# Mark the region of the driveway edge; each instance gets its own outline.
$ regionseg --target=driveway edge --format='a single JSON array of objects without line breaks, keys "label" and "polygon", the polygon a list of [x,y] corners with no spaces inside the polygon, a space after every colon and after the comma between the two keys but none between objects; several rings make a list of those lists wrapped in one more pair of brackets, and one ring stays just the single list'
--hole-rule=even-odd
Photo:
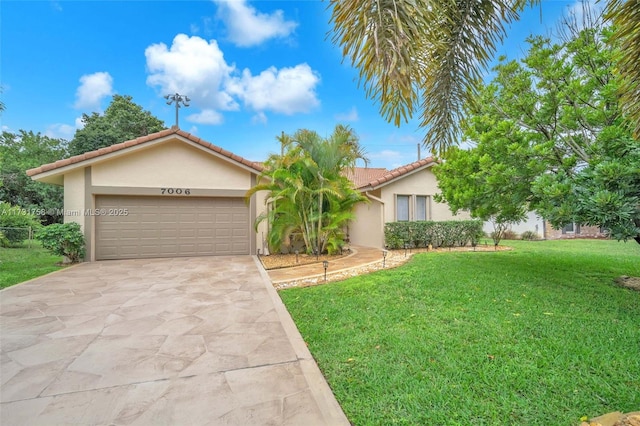
[{"label": "driveway edge", "polygon": [[327,425],[351,425],[336,399],[332,391],[305,343],[293,320],[279,296],[268,275],[257,256],[253,257],[278,316],[286,334],[295,352],[300,364],[301,369],[312,393],[323,415]]}]

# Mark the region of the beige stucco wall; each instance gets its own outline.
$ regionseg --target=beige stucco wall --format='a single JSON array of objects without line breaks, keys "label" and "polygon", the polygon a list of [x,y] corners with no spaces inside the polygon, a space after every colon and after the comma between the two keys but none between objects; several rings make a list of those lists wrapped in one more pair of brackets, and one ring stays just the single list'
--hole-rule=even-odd
[{"label": "beige stucco wall", "polygon": [[248,190],[251,185],[251,173],[198,148],[176,140],[155,144],[125,156],[121,156],[94,165],[92,169],[92,184],[96,186],[149,187],[158,188],[163,187],[200,189],[227,189]]},{"label": "beige stucco wall", "polygon": [[[256,246],[258,250],[259,248],[261,254],[268,254],[268,246],[266,242],[268,230],[268,226],[267,221],[262,221],[258,227],[255,237],[256,237]],[[256,206],[256,218],[267,211],[266,199],[267,193],[266,191],[260,191],[255,194]],[[252,229],[255,229],[254,224],[255,223],[251,223]]]},{"label": "beige stucco wall", "polygon": [[384,220],[382,216],[383,209],[379,201],[374,200],[369,203],[361,203],[356,206],[354,211],[355,215],[355,219],[351,221],[348,228],[350,241],[352,244],[361,246],[382,248],[384,245]]},{"label": "beige stucco wall", "polygon": [[451,220],[465,220],[470,219],[470,215],[464,211],[454,216],[449,209],[448,205],[443,203],[438,203],[433,200],[433,196],[439,192],[436,178],[431,168],[425,168],[383,187],[381,197],[385,204],[385,209],[384,216],[386,222],[392,222],[396,220],[396,212],[395,195],[417,195],[430,196],[428,208],[429,214],[428,220],[440,221]]},{"label": "beige stucco wall", "polygon": [[78,169],[70,172],[64,175],[64,208],[65,212],[64,219],[65,223],[75,222],[80,224],[83,229],[85,229],[85,210],[93,206],[85,206],[85,173],[84,169]]}]

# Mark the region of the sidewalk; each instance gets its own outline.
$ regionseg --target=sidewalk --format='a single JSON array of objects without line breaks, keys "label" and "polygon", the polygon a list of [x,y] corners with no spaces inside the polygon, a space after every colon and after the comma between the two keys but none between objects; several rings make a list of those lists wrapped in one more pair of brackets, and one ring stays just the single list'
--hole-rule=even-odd
[{"label": "sidewalk", "polygon": [[[336,281],[381,269],[383,265],[383,249],[367,247],[352,246],[350,255],[330,261],[327,270],[327,282]],[[325,283],[323,263],[319,262],[294,267],[270,270],[266,271],[276,290],[293,287],[301,287]],[[385,263],[386,268],[396,266],[409,258],[404,256],[404,252],[388,251]]]}]

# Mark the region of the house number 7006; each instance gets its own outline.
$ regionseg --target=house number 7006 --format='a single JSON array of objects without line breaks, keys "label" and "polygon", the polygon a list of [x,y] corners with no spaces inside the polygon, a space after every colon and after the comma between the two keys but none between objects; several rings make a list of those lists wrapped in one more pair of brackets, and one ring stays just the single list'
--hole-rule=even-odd
[{"label": "house number 7006", "polygon": [[161,194],[166,195],[174,195],[172,194],[179,195],[190,195],[191,192],[190,189],[174,188],[161,188]]}]

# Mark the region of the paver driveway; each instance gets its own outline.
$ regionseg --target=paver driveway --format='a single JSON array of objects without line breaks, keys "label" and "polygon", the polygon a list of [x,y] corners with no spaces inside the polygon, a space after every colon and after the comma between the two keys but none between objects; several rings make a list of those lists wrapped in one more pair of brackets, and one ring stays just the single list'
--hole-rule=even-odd
[{"label": "paver driveway", "polygon": [[194,424],[317,425],[348,424],[283,305],[254,258],[238,256],[115,261],[87,263],[0,291],[0,421],[1,425],[110,424],[190,425]]}]

